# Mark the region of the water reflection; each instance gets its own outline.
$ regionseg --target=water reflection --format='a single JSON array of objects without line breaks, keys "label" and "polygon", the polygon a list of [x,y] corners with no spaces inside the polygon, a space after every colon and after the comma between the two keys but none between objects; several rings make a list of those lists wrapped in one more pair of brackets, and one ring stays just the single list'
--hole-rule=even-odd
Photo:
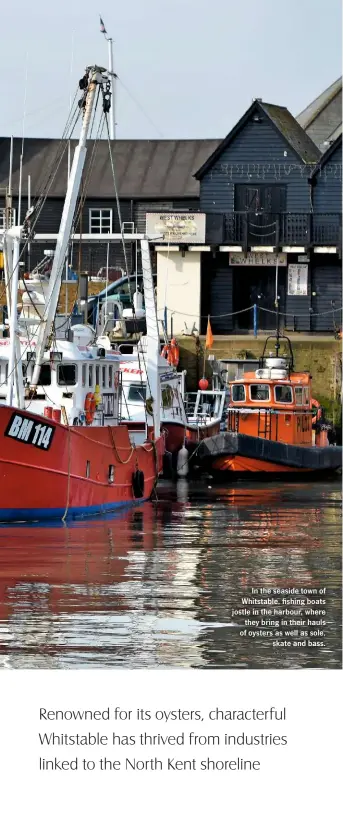
[{"label": "water reflection", "polygon": [[[4,668],[163,667],[283,668],[306,667],[336,668],[340,666],[341,557],[340,490],[339,484],[217,488],[183,482],[160,487],[158,504],[145,504],[115,518],[104,518],[67,527],[0,527],[0,665]],[[258,587],[327,587],[326,647],[273,648],[270,639],[250,639],[239,636],[241,625],[231,611],[242,606],[241,597]]]}]

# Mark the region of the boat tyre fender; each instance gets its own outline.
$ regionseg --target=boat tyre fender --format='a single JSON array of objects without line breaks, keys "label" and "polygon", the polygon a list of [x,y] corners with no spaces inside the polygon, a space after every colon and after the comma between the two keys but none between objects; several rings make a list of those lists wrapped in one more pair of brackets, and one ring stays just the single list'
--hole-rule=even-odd
[{"label": "boat tyre fender", "polygon": [[86,424],[89,425],[93,423],[96,407],[96,403],[94,393],[89,392],[86,396],[84,408],[85,412]]},{"label": "boat tyre fender", "polygon": [[145,484],[144,475],[144,471],[137,469],[132,475],[132,486],[134,498],[142,498],[144,494],[144,482]]}]

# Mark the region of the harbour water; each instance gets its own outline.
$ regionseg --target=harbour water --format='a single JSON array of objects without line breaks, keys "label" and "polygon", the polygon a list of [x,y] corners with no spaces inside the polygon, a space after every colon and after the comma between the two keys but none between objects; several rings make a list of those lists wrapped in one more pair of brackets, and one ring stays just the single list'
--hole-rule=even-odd
[{"label": "harbour water", "polygon": [[[206,483],[181,480],[176,484],[160,483],[157,502],[147,503],[118,515],[70,525],[0,527],[0,669],[36,668],[81,669],[90,668],[340,668],[341,662],[341,482],[322,483],[211,487]],[[288,588],[325,589],[325,615],[324,640],[290,642],[290,647],[278,646],[259,626],[255,635],[242,636],[245,616],[237,615],[246,597],[259,588]]]}]

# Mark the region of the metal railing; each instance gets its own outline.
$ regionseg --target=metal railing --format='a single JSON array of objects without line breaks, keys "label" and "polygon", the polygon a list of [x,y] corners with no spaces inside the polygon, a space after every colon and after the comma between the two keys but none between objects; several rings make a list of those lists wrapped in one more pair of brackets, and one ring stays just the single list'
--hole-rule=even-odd
[{"label": "metal railing", "polygon": [[219,244],[224,243],[243,246],[244,250],[254,246],[262,246],[303,245],[307,247],[313,244],[332,245],[339,245],[341,240],[341,214],[337,213],[268,213],[263,211],[251,212],[234,211],[230,213],[207,214],[206,242],[210,244]]}]

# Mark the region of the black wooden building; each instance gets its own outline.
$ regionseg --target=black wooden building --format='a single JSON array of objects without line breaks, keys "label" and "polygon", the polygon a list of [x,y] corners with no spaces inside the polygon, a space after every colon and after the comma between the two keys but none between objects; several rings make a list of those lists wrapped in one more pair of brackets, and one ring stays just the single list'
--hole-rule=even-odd
[{"label": "black wooden building", "polygon": [[[126,234],[145,231],[146,211],[199,210],[199,185],[194,176],[196,170],[214,150],[220,140],[194,140],[115,140],[111,147],[114,161],[116,184],[119,196],[121,217]],[[81,189],[82,201],[79,218],[75,224],[75,234],[81,234],[81,240],[74,244],[72,251],[72,265],[75,270],[86,271],[94,276],[100,268],[106,265],[106,246],[96,241],[97,234],[115,233],[119,232],[119,219],[107,140],[101,140],[95,145],[90,139]],[[35,203],[46,193],[46,198],[36,225],[36,233],[48,235],[58,233],[68,178],[68,144],[58,140],[29,138],[25,140],[23,157],[21,218],[25,216],[28,204],[28,186],[31,186],[31,204]],[[1,138],[0,143],[0,232],[5,220],[5,198],[9,177],[10,138]],[[20,170],[21,139],[15,138],[12,183],[14,212],[17,220]],[[53,249],[55,243],[45,242],[41,245],[31,244],[31,259],[25,258],[25,267],[32,269],[42,257],[43,250]],[[111,244],[109,265],[124,270],[125,264],[120,244]],[[127,243],[127,258],[130,273],[136,271],[136,243]],[[76,141],[71,139],[69,159],[73,157]],[[93,234],[95,239],[85,241],[82,236]]]},{"label": "black wooden building", "polygon": [[[213,332],[220,333],[252,329],[254,312],[248,307],[257,303],[259,327],[268,329],[275,326],[275,303],[277,294],[283,327],[301,331],[332,330],[334,318],[333,311],[341,302],[341,201],[340,197],[342,169],[340,136],[323,155],[287,109],[255,100],[237,124],[195,175],[200,182],[200,210],[206,213],[206,242],[213,252],[202,255],[202,314],[210,313],[213,318]],[[299,291],[293,285],[293,274],[304,278]],[[238,258],[242,264],[238,265],[236,249],[245,259]]]}]

